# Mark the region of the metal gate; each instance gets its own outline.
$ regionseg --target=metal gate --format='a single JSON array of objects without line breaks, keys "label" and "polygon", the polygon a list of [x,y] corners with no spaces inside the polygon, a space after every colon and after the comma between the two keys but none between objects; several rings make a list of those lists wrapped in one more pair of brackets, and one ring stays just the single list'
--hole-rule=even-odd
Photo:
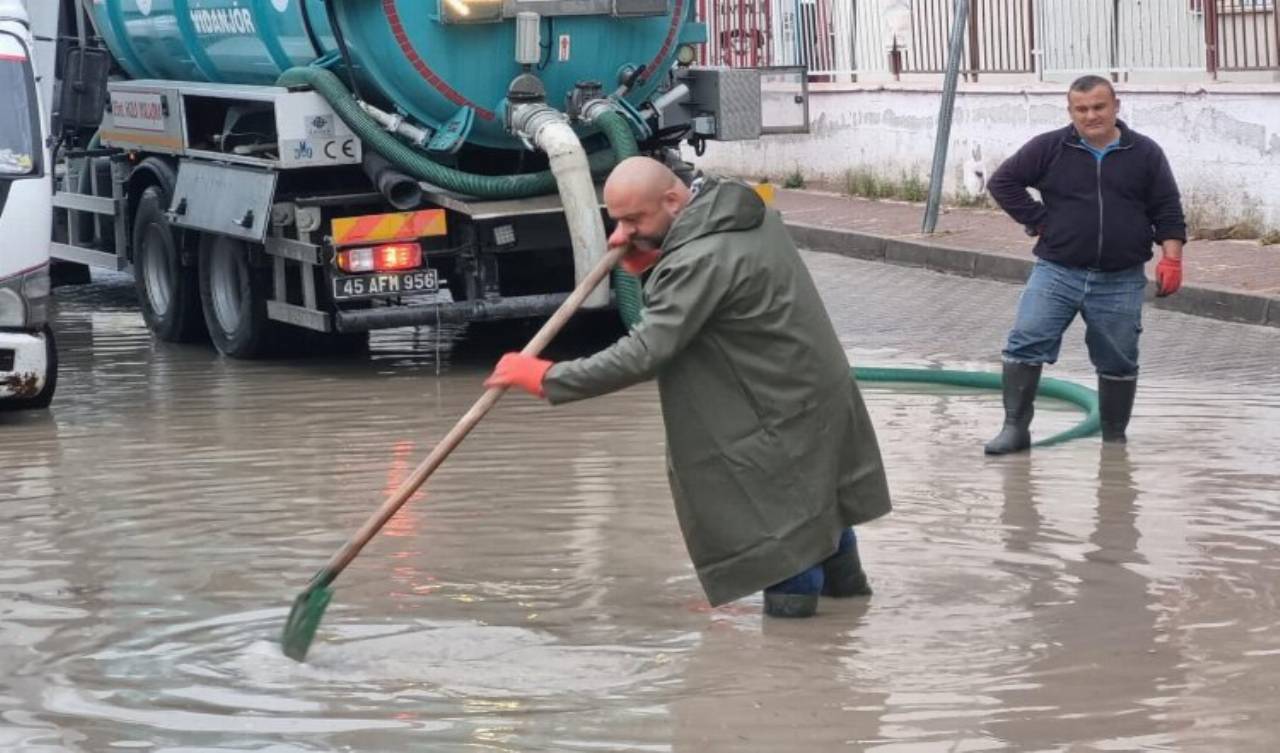
[{"label": "metal gate", "polygon": [[1087,73],[1121,75],[1125,73],[1156,70],[1196,72],[1205,70],[1205,15],[1195,4],[1200,0],[1039,0],[1038,26],[1042,69],[1045,73],[1077,75]]},{"label": "metal gate", "polygon": [[[1247,71],[1280,69],[1280,11],[1275,0],[1215,0],[1202,7],[1206,17],[1207,70],[1215,76],[1220,71]],[[1206,0],[1195,0],[1197,5],[1204,5]]]},{"label": "metal gate", "polygon": [[708,42],[702,49],[702,63],[708,65],[738,67],[757,67],[771,65],[771,43],[773,28],[772,3],[768,0],[699,0],[698,8],[699,16],[708,27]]},{"label": "metal gate", "polygon": [[[1280,0],[970,0],[971,11],[962,57],[964,72],[972,78],[984,73],[1109,74],[1118,78],[1132,72],[1200,73],[1280,71]],[[699,13],[710,33],[701,60],[708,65],[743,66],[805,66],[812,80],[850,80],[863,73],[940,74],[944,69],[955,0],[699,0]],[[889,31],[887,18],[899,13],[901,26]]]},{"label": "metal gate", "polygon": [[[1034,8],[1031,0],[971,0],[970,10],[962,55],[962,72],[974,77],[980,73],[1029,73],[1034,71],[1033,51],[1035,40]],[[941,73],[945,71],[950,28],[954,17],[954,0],[914,0],[912,7],[912,44],[901,52],[901,71],[913,73]]]},{"label": "metal gate", "polygon": [[854,74],[858,69],[857,49],[859,41],[857,17],[859,6],[873,6],[877,0],[753,0],[699,0],[699,14],[708,28],[708,42],[703,51],[703,62],[712,65],[745,66],[805,66],[811,78]]}]

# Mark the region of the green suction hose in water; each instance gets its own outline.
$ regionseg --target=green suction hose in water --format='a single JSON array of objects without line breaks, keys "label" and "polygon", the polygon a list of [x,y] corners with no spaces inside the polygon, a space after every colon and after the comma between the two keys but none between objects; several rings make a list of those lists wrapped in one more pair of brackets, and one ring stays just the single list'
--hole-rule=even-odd
[{"label": "green suction hose in water", "polygon": [[[998,391],[1002,391],[1002,377],[999,373],[891,367],[858,367],[851,370],[851,376],[862,382],[917,383],[937,384]],[[1045,447],[1092,435],[1100,431],[1100,416],[1097,392],[1074,383],[1053,378],[1041,378],[1036,395],[1062,400],[1080,407],[1087,414],[1079,423],[1067,430],[1033,443],[1034,447]],[[628,329],[640,321],[643,308],[639,283],[632,277],[633,285],[618,285],[615,275],[615,291],[621,316]]]},{"label": "green suction hose in water", "polygon": [[[869,382],[920,383],[938,384],[998,391],[1002,390],[1002,378],[999,373],[907,368],[859,367],[851,370],[852,375],[860,381]],[[1100,416],[1097,393],[1093,390],[1074,383],[1053,378],[1041,378],[1037,392],[1038,396],[1059,399],[1073,404],[1083,409],[1086,415],[1079,423],[1067,430],[1033,443],[1035,447],[1051,446],[1073,439],[1090,436],[1100,431]]]}]

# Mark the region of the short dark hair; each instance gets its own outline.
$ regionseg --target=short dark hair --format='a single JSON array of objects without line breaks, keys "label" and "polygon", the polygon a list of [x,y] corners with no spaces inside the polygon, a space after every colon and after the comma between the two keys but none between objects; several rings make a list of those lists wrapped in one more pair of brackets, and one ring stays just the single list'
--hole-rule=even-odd
[{"label": "short dark hair", "polygon": [[1104,86],[1109,91],[1113,98],[1116,96],[1114,88],[1111,82],[1106,78],[1096,75],[1091,75],[1082,76],[1073,81],[1069,88],[1069,92],[1086,93],[1100,86]]}]

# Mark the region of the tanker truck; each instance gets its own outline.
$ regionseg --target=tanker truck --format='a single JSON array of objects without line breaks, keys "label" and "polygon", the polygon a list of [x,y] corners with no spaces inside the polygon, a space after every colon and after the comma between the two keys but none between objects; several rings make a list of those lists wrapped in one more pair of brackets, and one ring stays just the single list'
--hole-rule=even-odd
[{"label": "tanker truck", "polygon": [[[694,0],[46,0],[59,3],[58,26],[46,35],[59,40],[54,117],[58,185],[52,254],[58,261],[133,272],[141,314],[156,337],[170,342],[208,338],[221,353],[241,359],[274,353],[283,342],[361,342],[370,330],[427,324],[492,322],[545,316],[553,311],[606,248],[598,185],[613,163],[632,154],[649,154],[687,173],[680,148],[701,149],[707,140],[757,139],[762,132],[761,71],[696,66],[706,29],[696,20]],[[618,297],[607,288],[638,284],[621,273],[587,299],[587,308],[608,309]]]}]

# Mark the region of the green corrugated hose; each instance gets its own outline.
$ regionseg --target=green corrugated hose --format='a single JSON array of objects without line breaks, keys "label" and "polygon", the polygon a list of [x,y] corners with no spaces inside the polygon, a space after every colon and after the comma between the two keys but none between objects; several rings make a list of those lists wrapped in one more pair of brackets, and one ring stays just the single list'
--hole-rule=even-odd
[{"label": "green corrugated hose", "polygon": [[[445,189],[478,198],[495,199],[520,198],[556,193],[557,188],[555,177],[549,170],[534,173],[500,176],[474,174],[441,165],[420,151],[404,143],[387,131],[363,110],[342,81],[330,71],[324,68],[304,66],[283,71],[276,84],[285,87],[309,87],[322,96],[350,129],[369,147],[396,166],[414,177]],[[613,149],[596,151],[587,158],[594,174],[606,173],[619,160],[614,155],[615,150],[636,152],[636,141],[622,115],[610,112],[600,116],[595,123],[610,140]]]},{"label": "green corrugated hose", "polygon": [[[850,370],[855,379],[865,382],[927,383],[998,391],[1002,391],[1002,378],[1000,373],[891,367],[858,367]],[[1086,415],[1079,423],[1067,430],[1033,443],[1037,447],[1044,447],[1095,434],[1100,430],[1100,416],[1097,392],[1074,383],[1052,378],[1042,378],[1036,395],[1067,401],[1083,409]],[[632,287],[618,285],[615,277],[615,289],[617,293],[619,310],[626,325],[630,328],[640,321],[643,306],[638,282]]]},{"label": "green corrugated hose", "polygon": [[[415,177],[446,189],[481,198],[518,198],[554,193],[557,189],[554,175],[549,171],[509,176],[491,176],[468,173],[441,165],[389,133],[363,110],[342,81],[329,70],[317,67],[297,67],[285,71],[277,81],[277,85],[287,87],[307,86],[319,93],[354,133],[369,147],[396,166]],[[639,154],[638,144],[627,120],[617,112],[603,111],[592,122],[607,138],[611,148],[588,155],[592,174],[606,174],[618,161]],[[638,321],[642,288],[638,279],[621,269],[615,269],[612,278],[620,308],[625,308],[624,321]]]},{"label": "green corrugated hose", "polygon": [[[851,370],[854,377],[860,381],[873,382],[922,383],[940,384],[998,391],[1002,390],[1002,376],[998,373],[906,368],[859,367]],[[1100,417],[1097,392],[1092,389],[1070,382],[1053,378],[1042,378],[1036,395],[1068,401],[1086,411],[1084,419],[1072,428],[1036,442],[1032,446],[1044,447],[1095,434],[1100,430]]]},{"label": "green corrugated hose", "polygon": [[[611,279],[616,301],[623,321],[629,328],[640,320],[643,306],[642,285],[639,279],[617,266],[611,273]],[[628,123],[622,116],[616,113],[608,113],[609,118],[598,118],[595,122],[610,141],[619,162],[625,159],[639,154],[639,149]]]}]

